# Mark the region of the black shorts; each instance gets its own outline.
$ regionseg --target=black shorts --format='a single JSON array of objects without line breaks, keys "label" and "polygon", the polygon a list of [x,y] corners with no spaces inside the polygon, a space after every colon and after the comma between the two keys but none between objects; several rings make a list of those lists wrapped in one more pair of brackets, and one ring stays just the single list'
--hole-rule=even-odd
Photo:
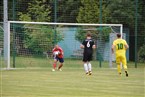
[{"label": "black shorts", "polygon": [[83,62],[91,61],[92,59],[92,55],[94,54],[90,53],[84,53],[83,56]]},{"label": "black shorts", "polygon": [[53,58],[61,63],[65,62],[64,61],[64,59],[62,58],[60,58],[56,56],[56,57]]}]

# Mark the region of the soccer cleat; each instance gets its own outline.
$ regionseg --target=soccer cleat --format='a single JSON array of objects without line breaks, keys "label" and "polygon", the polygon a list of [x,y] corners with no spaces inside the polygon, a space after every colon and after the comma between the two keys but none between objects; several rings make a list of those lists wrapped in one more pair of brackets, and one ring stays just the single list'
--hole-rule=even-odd
[{"label": "soccer cleat", "polygon": [[62,69],[58,67],[57,69],[58,71],[62,71]]},{"label": "soccer cleat", "polygon": [[119,76],[122,76],[121,72],[120,71]]},{"label": "soccer cleat", "polygon": [[89,75],[92,75],[92,73],[93,72],[89,71]]},{"label": "soccer cleat", "polygon": [[89,75],[88,71],[87,73],[86,71],[86,75]]},{"label": "soccer cleat", "polygon": [[128,76],[128,75],[127,71],[125,71],[126,75],[127,78]]},{"label": "soccer cleat", "polygon": [[57,69],[60,71],[62,71],[62,69]]},{"label": "soccer cleat", "polygon": [[126,77],[128,77],[128,73],[126,73]]},{"label": "soccer cleat", "polygon": [[53,73],[55,70],[56,69],[52,69]]}]

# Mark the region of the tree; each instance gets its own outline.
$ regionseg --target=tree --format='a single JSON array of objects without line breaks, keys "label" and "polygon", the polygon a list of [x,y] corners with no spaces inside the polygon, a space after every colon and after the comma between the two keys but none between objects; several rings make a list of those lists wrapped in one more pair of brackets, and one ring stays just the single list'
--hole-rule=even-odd
[{"label": "tree", "polygon": [[[61,40],[62,40],[62,37],[55,37],[54,32],[55,29],[52,27],[47,26],[49,25],[39,25],[25,24],[24,27],[24,35],[25,37],[23,41],[24,41],[24,47],[28,49],[33,52],[41,53],[48,50],[51,50],[54,43],[54,40],[57,40],[55,41],[56,43]],[[42,22],[49,22],[51,18],[50,15],[51,11],[51,7],[47,4],[46,0],[34,0],[28,4],[28,6],[27,13],[24,13],[20,12],[19,15],[19,19],[23,21],[27,21]],[[58,31],[57,33],[56,31],[57,36],[61,36]]]},{"label": "tree", "polygon": [[139,62],[145,62],[145,44],[142,44],[144,45],[140,47],[138,53],[138,58]]},{"label": "tree", "polygon": [[[99,17],[99,13],[98,2],[95,1],[97,0],[90,0],[92,1],[88,0],[81,0],[81,5],[79,9],[79,14],[78,12],[77,21],[80,23],[98,23],[99,22],[99,18],[97,17]],[[86,38],[85,36],[87,32],[84,30],[82,29],[92,29],[92,27],[85,27],[87,26],[83,27],[80,29],[78,31],[75,36],[76,39],[81,42]],[[94,32],[90,31],[92,32],[90,33],[96,33]]]},{"label": "tree", "polygon": [[[25,32],[25,36],[26,36],[24,40],[25,46],[25,48],[29,48],[30,51],[36,53],[36,52],[39,53],[43,53],[45,51],[51,51],[53,47],[53,44],[58,43],[61,39],[62,41],[62,36],[58,30],[56,34],[60,36],[56,38],[54,32],[56,30],[48,28],[47,26],[41,25],[35,25],[35,28],[33,29],[34,28],[30,29],[26,29]],[[25,26],[25,28],[28,28],[28,26]],[[36,28],[38,29],[35,29]]]},{"label": "tree", "polygon": [[80,23],[98,23],[99,21],[99,13],[98,2],[95,1],[97,0],[81,0],[81,2],[82,6],[80,6],[79,11],[77,18],[77,21]]},{"label": "tree", "polygon": [[0,24],[0,48],[3,48],[3,44],[4,34],[3,29]]},{"label": "tree", "polygon": [[33,2],[28,3],[28,8],[26,13],[19,12],[19,14],[20,18],[18,19],[25,21],[32,21],[37,22],[35,21],[40,22],[49,22],[50,20],[50,16],[49,16],[51,12],[51,9],[49,5],[48,6],[46,0],[41,0],[43,1],[37,0],[33,0]]},{"label": "tree", "polygon": [[[81,0],[81,5],[79,9],[79,12],[77,17],[77,21],[80,23],[97,23],[97,25],[100,21],[100,5],[99,0],[95,1],[97,0]],[[83,27],[82,26],[82,32],[81,29],[76,33],[76,39],[80,41],[81,41],[85,38],[84,34],[85,36],[85,32],[86,34],[87,32],[83,30],[84,29],[97,29],[95,30],[90,32],[93,34],[93,38],[96,39],[98,37],[98,33],[100,33],[100,32],[104,34],[106,34],[105,32],[106,28],[102,28],[102,29],[95,27],[85,27],[87,26]],[[103,23],[106,22],[107,18],[108,11],[106,7],[107,5],[107,1],[103,1],[102,4],[102,8],[101,12],[102,10],[102,15],[103,21],[102,21]],[[108,30],[107,33],[109,33]]]},{"label": "tree", "polygon": [[[0,10],[0,21],[3,21],[3,10]],[[0,9],[3,9],[3,1],[1,0],[0,3]]]},{"label": "tree", "polygon": [[[80,4],[80,0],[56,0],[56,3],[55,2],[55,0],[49,0],[52,10],[51,17],[51,21],[54,22],[55,14],[55,10],[54,12],[55,9],[56,8],[56,13],[57,22],[73,23],[76,23],[77,22],[76,18],[78,14],[79,10],[79,7],[81,3]],[[56,6],[55,8],[55,4],[56,4]]]},{"label": "tree", "polygon": [[144,31],[145,27],[145,22],[144,24],[145,20],[145,8],[144,4],[145,6],[145,1],[143,0],[139,0],[138,7],[138,14],[139,12],[138,21],[138,44],[139,48],[145,44],[145,29]]},{"label": "tree", "polygon": [[[100,3],[99,2],[100,0],[95,1],[97,0],[81,0],[81,5],[79,9],[79,14],[78,12],[77,21],[80,23],[99,23],[100,13]],[[101,9],[102,13],[103,22],[105,22],[107,17],[106,17],[108,13],[108,10],[106,8],[107,1],[103,1],[102,4],[102,11]]]},{"label": "tree", "polygon": [[138,32],[137,30],[138,37],[137,35],[138,39],[137,48],[140,48],[144,43],[145,36],[144,32],[145,26],[144,22],[145,20],[144,14],[145,16],[145,5],[144,7],[145,1],[143,0],[139,0],[138,2],[138,6],[137,4],[138,8],[138,13],[136,13],[136,4],[135,0],[109,0],[108,8],[109,14],[108,22],[106,23],[118,23],[123,24],[123,27],[125,27],[129,28],[130,32],[130,48],[133,48],[131,49],[130,50],[130,59],[132,60],[136,59],[134,57],[135,41],[134,42],[135,36],[135,19],[137,15],[138,21],[137,19],[138,25],[137,24]]},{"label": "tree", "polygon": [[[92,34],[92,38],[95,40],[98,38],[102,37],[104,41],[108,41],[109,33],[111,32],[111,28],[109,27],[88,27],[88,29],[91,29],[87,31],[83,29],[87,29],[83,27],[81,28],[79,28],[75,35],[75,39],[79,41],[80,42],[81,42],[86,38],[86,34],[88,31]],[[99,37],[99,33],[102,33],[101,37],[100,35]],[[93,29],[95,30],[90,30]]]},{"label": "tree", "polygon": [[145,8],[144,4],[145,6],[145,1],[143,0],[139,0],[139,2],[138,6],[139,4],[138,9],[140,16],[139,18],[138,16],[138,27],[137,25],[138,29],[138,44],[137,42],[138,50],[138,58],[140,62],[145,62],[145,49],[144,51],[145,47],[145,29],[144,31],[145,27],[145,22],[144,24],[145,20],[145,16],[144,18],[145,14]]},{"label": "tree", "polygon": [[108,21],[107,23],[116,23],[123,24],[125,26],[130,27],[134,26],[131,24],[134,24],[134,12],[135,6],[134,1],[130,0],[108,0],[111,2],[109,2],[107,7],[109,14],[108,13],[108,18],[107,22]]}]

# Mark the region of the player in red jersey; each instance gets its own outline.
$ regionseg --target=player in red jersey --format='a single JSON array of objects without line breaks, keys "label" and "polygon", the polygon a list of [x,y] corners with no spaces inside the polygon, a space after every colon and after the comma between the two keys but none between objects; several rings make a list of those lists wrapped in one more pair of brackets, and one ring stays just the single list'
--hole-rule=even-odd
[{"label": "player in red jersey", "polygon": [[58,70],[61,71],[63,71],[61,69],[63,65],[64,62],[63,53],[64,55],[63,50],[60,46],[56,45],[55,44],[55,48],[54,46],[52,53],[53,51],[54,60],[53,64],[53,68],[52,71],[55,71],[57,66],[57,62],[59,61],[60,63],[58,67]]}]

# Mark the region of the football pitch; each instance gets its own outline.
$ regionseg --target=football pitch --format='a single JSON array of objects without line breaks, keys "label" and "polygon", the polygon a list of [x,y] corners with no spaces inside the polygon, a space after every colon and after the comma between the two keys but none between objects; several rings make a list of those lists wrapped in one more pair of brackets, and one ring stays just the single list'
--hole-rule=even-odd
[{"label": "football pitch", "polygon": [[103,68],[95,67],[94,65],[93,69],[93,73],[90,77],[84,74],[83,65],[81,66],[71,66],[66,66],[65,67],[66,63],[63,68],[63,71],[58,71],[52,72],[50,67],[46,68],[37,67],[29,68],[21,68],[9,70],[0,70],[1,74],[0,81],[0,89],[1,87],[0,97],[145,97],[145,69],[143,68],[132,68],[132,67],[128,69],[129,73],[129,77],[124,76],[126,75],[122,71],[122,76],[118,76],[117,71],[117,69]]}]

